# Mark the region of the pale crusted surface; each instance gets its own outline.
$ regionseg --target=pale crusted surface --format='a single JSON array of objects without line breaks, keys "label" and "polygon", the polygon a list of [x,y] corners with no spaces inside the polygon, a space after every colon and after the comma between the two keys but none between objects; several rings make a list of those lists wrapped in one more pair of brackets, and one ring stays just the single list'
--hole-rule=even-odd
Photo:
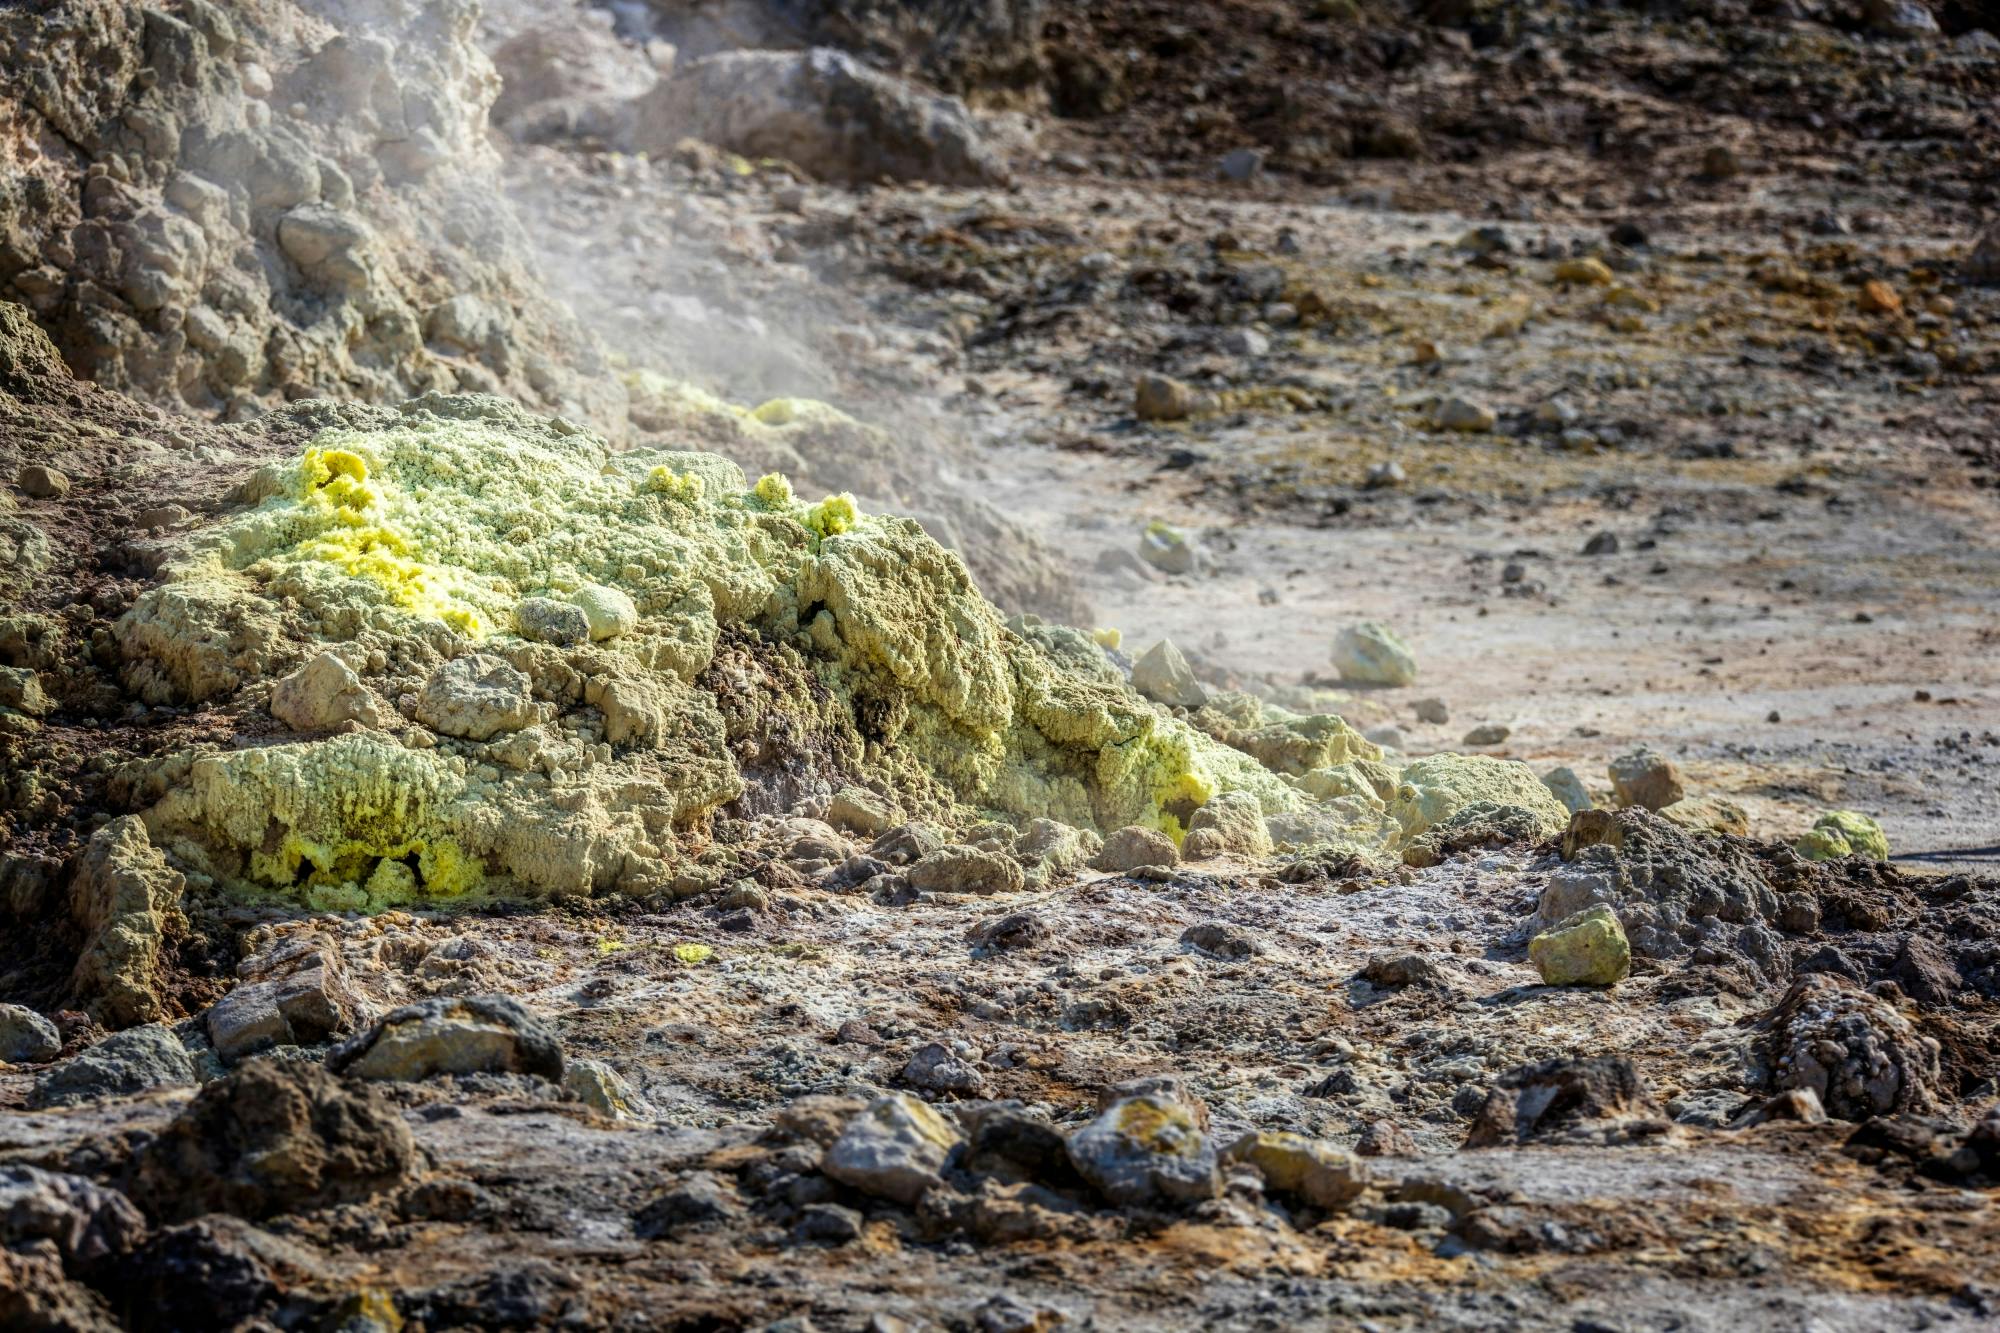
[{"label": "pale crusted surface", "polygon": [[0,299],[25,303],[57,338],[65,361],[96,381],[178,409],[243,419],[308,391],[392,400],[430,389],[504,389],[543,406],[618,424],[624,398],[593,338],[541,291],[520,226],[494,196],[499,162],[486,136],[486,109],[499,89],[491,64],[469,40],[477,11],[458,4],[419,9],[359,0],[332,5],[139,6],[100,0],[66,0],[0,14],[1,124],[10,171],[0,194],[0,228],[9,239]]}]

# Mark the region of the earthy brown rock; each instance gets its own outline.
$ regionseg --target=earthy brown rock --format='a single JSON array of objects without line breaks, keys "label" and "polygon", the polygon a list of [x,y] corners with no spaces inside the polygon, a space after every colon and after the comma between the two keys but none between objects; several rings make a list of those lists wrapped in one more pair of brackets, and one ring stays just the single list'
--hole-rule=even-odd
[{"label": "earthy brown rock", "polygon": [[1475,1120],[1464,1145],[1469,1148],[1536,1141],[1614,1143],[1659,1136],[1672,1128],[1630,1061],[1618,1056],[1582,1059],[1558,1058],[1518,1067],[1501,1075]]},{"label": "earthy brown rock", "polygon": [[411,1135],[397,1111],[364,1084],[346,1082],[315,1066],[258,1059],[205,1088],[173,1122],[138,1154],[133,1164],[131,1192],[156,1219],[180,1222],[212,1211],[256,1219],[365,1200],[413,1179],[420,1163]]},{"label": "earthy brown rock", "polygon": [[168,935],[182,927],[181,899],[184,881],[149,840],[143,821],[132,815],[113,820],[92,837],[71,885],[71,913],[86,937],[71,980],[77,996],[95,1018],[113,1028],[154,1021],[163,1013],[157,989],[160,951]]}]

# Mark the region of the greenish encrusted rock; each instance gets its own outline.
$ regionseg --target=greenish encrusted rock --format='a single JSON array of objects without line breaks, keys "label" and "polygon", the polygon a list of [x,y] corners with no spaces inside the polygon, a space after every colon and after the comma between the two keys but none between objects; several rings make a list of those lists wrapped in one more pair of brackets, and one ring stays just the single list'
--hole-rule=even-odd
[{"label": "greenish encrusted rock", "polygon": [[71,918],[84,937],[69,983],[85,1010],[108,1027],[123,1028],[164,1017],[159,998],[161,957],[171,937],[185,924],[182,903],[185,877],[171,865],[138,816],[117,817],[92,835],[70,884]]},{"label": "greenish encrusted rock", "polygon": [[571,600],[584,614],[589,636],[593,640],[611,639],[638,628],[639,614],[632,598],[620,589],[601,585],[585,585],[572,593]]},{"label": "greenish encrusted rock", "polygon": [[1427,756],[1404,767],[1388,810],[1401,828],[1401,841],[1406,845],[1476,802],[1518,807],[1529,814],[1533,831],[1540,836],[1551,836],[1567,824],[1571,813],[1526,764],[1486,756],[1446,755]]},{"label": "greenish encrusted rock", "polygon": [[1189,1204],[1216,1197],[1221,1191],[1218,1154],[1189,1107],[1160,1095],[1144,1094],[1118,1099],[1093,1122],[1069,1136],[1066,1152],[1079,1173],[1114,1205]]},{"label": "greenish encrusted rock", "polygon": [[1795,842],[1794,848],[1808,860],[1828,860],[1850,855],[1859,855],[1886,862],[1889,854],[1888,841],[1879,823],[1869,816],[1850,810],[1831,810],[1820,815],[1812,828]]},{"label": "greenish encrusted rock", "polygon": [[1632,950],[1616,914],[1607,906],[1599,903],[1570,916],[1551,929],[1532,938],[1529,947],[1530,961],[1537,967],[1545,984],[1610,986],[1629,976]]},{"label": "greenish encrusted rock", "polygon": [[1388,626],[1376,621],[1365,621],[1342,630],[1333,646],[1332,661],[1342,680],[1405,687],[1414,683],[1418,674],[1417,662],[1408,645]]}]

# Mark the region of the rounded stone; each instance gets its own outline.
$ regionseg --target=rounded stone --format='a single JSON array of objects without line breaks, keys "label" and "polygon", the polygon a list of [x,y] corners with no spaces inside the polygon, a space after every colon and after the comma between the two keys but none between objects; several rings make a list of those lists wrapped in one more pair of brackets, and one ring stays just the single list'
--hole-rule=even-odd
[{"label": "rounded stone", "polygon": [[590,637],[594,642],[609,639],[635,630],[638,624],[638,611],[631,597],[618,589],[602,585],[586,585],[572,595],[571,601],[585,613]]}]

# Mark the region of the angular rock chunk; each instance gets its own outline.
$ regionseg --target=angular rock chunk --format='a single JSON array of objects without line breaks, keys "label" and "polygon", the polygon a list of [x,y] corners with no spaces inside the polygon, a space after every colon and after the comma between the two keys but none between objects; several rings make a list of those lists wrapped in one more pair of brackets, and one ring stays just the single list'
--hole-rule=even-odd
[{"label": "angular rock chunk", "polygon": [[1359,974],[1361,979],[1375,986],[1387,988],[1399,988],[1411,986],[1430,987],[1448,987],[1448,978],[1438,964],[1420,952],[1403,950],[1381,952],[1370,955]]},{"label": "angular rock chunk", "polygon": [[379,699],[361,681],[358,675],[333,651],[319,653],[299,669],[282,678],[273,689],[270,710],[273,716],[299,732],[330,729],[350,720],[372,727],[380,726],[385,719]]},{"label": "angular rock chunk", "polygon": [[1598,903],[1579,912],[1530,940],[1529,956],[1545,984],[1610,986],[1626,978],[1630,973],[1631,948],[1617,916],[1609,907]]},{"label": "angular rock chunk", "polygon": [[1332,662],[1342,680],[1405,687],[1414,683],[1418,674],[1417,662],[1409,647],[1387,626],[1379,622],[1367,621],[1345,628],[1336,638],[1332,652]]},{"label": "angular rock chunk", "polygon": [[1255,939],[1244,929],[1222,922],[1201,922],[1187,928],[1180,937],[1180,942],[1211,956],[1232,961],[1243,961],[1254,957],[1262,951]]},{"label": "angular rock chunk", "polygon": [[285,942],[270,954],[245,960],[238,972],[247,979],[209,1009],[204,1019],[212,1044],[224,1061],[234,1061],[274,1045],[312,1045],[344,1035],[366,1016],[366,1006],[349,985],[337,952],[304,939]]},{"label": "angular rock chunk", "polygon": [[1045,817],[1030,821],[1015,840],[1013,856],[1022,866],[1026,887],[1039,887],[1058,877],[1069,874],[1086,864],[1102,847],[1102,840],[1092,831],[1073,827]]},{"label": "angular rock chunk", "polygon": [[55,704],[46,691],[37,671],[9,666],[0,668],[0,709],[8,709],[33,717],[41,717],[54,710]]},{"label": "angular rock chunk", "polygon": [[72,975],[72,987],[89,1012],[108,1027],[123,1027],[156,1019],[162,1011],[155,987],[159,955],[168,933],[183,924],[180,904],[185,880],[150,842],[144,822],[138,816],[122,816],[92,835],[71,888],[71,914],[88,935]]},{"label": "angular rock chunk", "polygon": [[1179,863],[1180,855],[1171,838],[1159,830],[1133,825],[1117,830],[1106,839],[1103,848],[1089,863],[1094,869],[1114,873],[1125,873],[1145,866],[1173,866]]},{"label": "angular rock chunk", "polygon": [[1594,802],[1589,793],[1573,770],[1567,767],[1558,767],[1542,775],[1543,783],[1557,799],[1573,814],[1577,811],[1593,808]]},{"label": "angular rock chunk", "polygon": [[915,1097],[894,1092],[875,1101],[849,1121],[840,1136],[827,1151],[821,1167],[826,1175],[863,1192],[905,1204],[914,1204],[921,1195],[943,1183],[942,1174],[948,1160],[964,1141],[955,1124]]},{"label": "angular rock chunk", "polygon": [[988,895],[1017,892],[1024,887],[1023,871],[1011,856],[967,846],[947,846],[931,853],[905,871],[910,884],[923,891]]},{"label": "angular rock chunk", "polygon": [[1190,861],[1226,853],[1259,858],[1271,854],[1273,845],[1260,802],[1252,793],[1238,791],[1219,793],[1196,810],[1190,819],[1188,832],[1180,850],[1182,857]]},{"label": "angular rock chunk", "polygon": [[892,866],[908,866],[925,858],[944,846],[944,839],[936,830],[922,823],[907,823],[885,831],[867,849],[868,856]]},{"label": "angular rock chunk", "polygon": [[914,1087],[940,1093],[973,1094],[984,1085],[984,1077],[977,1068],[941,1042],[929,1042],[917,1050],[908,1061],[902,1073],[903,1080]]},{"label": "angular rock chunk", "polygon": [[53,468],[37,464],[24,467],[18,472],[17,483],[23,492],[33,498],[61,500],[67,497],[71,488],[71,482],[65,474]]},{"label": "angular rock chunk", "polygon": [[870,838],[879,836],[895,825],[898,816],[893,802],[888,798],[868,789],[849,785],[837,791],[827,807],[826,822],[836,828]]},{"label": "angular rock chunk", "polygon": [[327,1068],[366,1079],[414,1081],[442,1074],[529,1073],[561,1083],[565,1059],[554,1029],[515,1000],[500,996],[430,999],[391,1011],[369,1030],[337,1046],[327,1057]]},{"label": "angular rock chunk", "polygon": [[957,1112],[967,1125],[970,1141],[964,1164],[968,1171],[1007,1183],[1033,1182],[1066,1187],[1080,1183],[1069,1160],[1063,1136],[1045,1116],[1011,1101],[980,1104],[972,1103]]},{"label": "angular rock chunk", "polygon": [[1165,523],[1154,522],[1142,532],[1137,553],[1144,562],[1170,575],[1194,574],[1200,563],[1199,547],[1184,534]]},{"label": "angular rock chunk", "polygon": [[1681,800],[1686,792],[1680,773],[1671,760],[1648,747],[1641,747],[1612,761],[1607,768],[1616,801],[1622,807],[1638,807],[1658,811]]},{"label": "angular rock chunk", "polygon": [[446,664],[431,676],[418,698],[416,716],[424,725],[445,735],[478,741],[526,727],[538,720],[528,676],[501,659],[484,654],[471,654]]},{"label": "angular rock chunk", "polygon": [[1222,1191],[1216,1150],[1188,1107],[1153,1093],[1118,1099],[1093,1122],[1070,1136],[1066,1149],[1075,1168],[1106,1200],[1121,1206],[1192,1203],[1215,1197]]},{"label": "angular rock chunk", "polygon": [[613,1120],[645,1120],[652,1116],[653,1110],[624,1077],[606,1062],[593,1059],[568,1061],[563,1078],[563,1088],[570,1097]]},{"label": "angular rock chunk", "polygon": [[1200,708],[1207,700],[1207,692],[1196,679],[1187,659],[1170,639],[1161,639],[1143,654],[1134,665],[1131,683],[1145,697],[1169,706]]},{"label": "angular rock chunk", "polygon": [[1469,433],[1489,431],[1497,424],[1497,416],[1490,407],[1476,401],[1454,396],[1445,400],[1436,407],[1432,422],[1438,429]]},{"label": "angular rock chunk", "polygon": [[21,1005],[0,1004],[0,1060],[8,1063],[39,1064],[53,1060],[60,1052],[63,1044],[59,1031],[52,1022],[33,1010]]}]

